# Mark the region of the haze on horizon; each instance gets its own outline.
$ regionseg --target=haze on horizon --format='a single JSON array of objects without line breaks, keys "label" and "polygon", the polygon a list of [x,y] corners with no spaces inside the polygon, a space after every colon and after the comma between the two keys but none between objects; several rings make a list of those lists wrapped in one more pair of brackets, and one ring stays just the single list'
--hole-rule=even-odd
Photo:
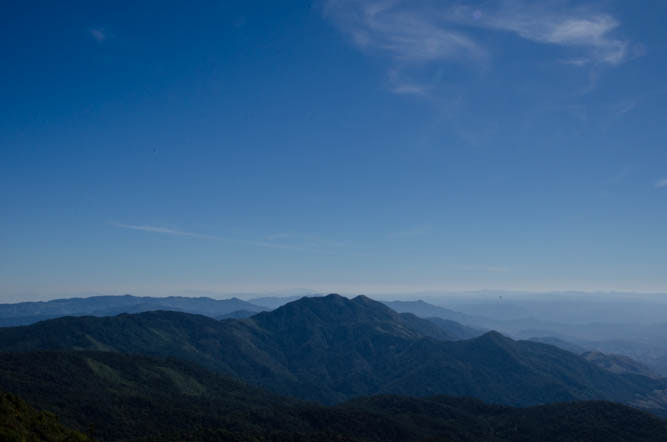
[{"label": "haze on horizon", "polygon": [[0,205],[0,303],[95,294],[286,293],[298,286],[319,292],[407,294],[479,290],[667,293],[667,55],[666,4],[658,1],[446,1],[317,0],[292,2],[100,3],[78,2],[72,7],[15,2],[4,7],[0,43]]}]

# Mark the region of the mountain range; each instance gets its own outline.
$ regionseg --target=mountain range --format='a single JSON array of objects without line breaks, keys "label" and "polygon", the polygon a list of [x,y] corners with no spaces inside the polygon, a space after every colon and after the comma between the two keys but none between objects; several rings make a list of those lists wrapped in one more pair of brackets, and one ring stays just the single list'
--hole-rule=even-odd
[{"label": "mountain range", "polygon": [[[524,300],[505,301],[491,300],[465,303],[444,299],[434,300],[454,307],[448,308],[421,300],[413,301],[390,301],[384,303],[399,312],[409,312],[423,318],[438,318],[455,321],[475,330],[496,330],[515,339],[528,339],[553,345],[578,354],[590,351],[629,357],[648,367],[650,371],[667,378],[667,345],[663,337],[667,334],[667,324],[661,314],[665,308],[665,302],[638,302],[639,308],[633,308],[633,304],[611,300],[609,304],[596,300],[587,302],[579,296],[573,299],[565,294],[565,299],[550,298],[550,302],[531,302]],[[616,322],[600,322],[600,318],[616,318]],[[630,322],[630,318],[636,320],[641,322]],[[648,317],[658,321],[653,323]]]},{"label": "mountain range", "polygon": [[199,315],[163,311],[120,315],[113,317],[65,317],[22,327],[0,329],[0,351],[19,352],[44,350],[75,351],[85,350],[108,351],[184,359],[221,373],[287,396],[331,404],[366,395],[393,394],[422,397],[435,395],[470,396],[492,403],[521,406],[578,400],[599,399],[662,408],[662,391],[667,388],[665,380],[633,374],[616,374],[603,369],[579,356],[547,344],[512,340],[496,332],[489,332],[472,339],[460,340],[434,322],[419,318],[411,314],[399,314],[385,305],[364,296],[348,299],[335,294],[324,297],[302,298],[269,312],[262,312],[246,319],[219,321]]}]

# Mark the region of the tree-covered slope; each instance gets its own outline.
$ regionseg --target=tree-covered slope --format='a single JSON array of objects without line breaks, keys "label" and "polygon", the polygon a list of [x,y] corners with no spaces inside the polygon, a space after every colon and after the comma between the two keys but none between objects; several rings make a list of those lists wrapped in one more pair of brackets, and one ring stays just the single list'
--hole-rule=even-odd
[{"label": "tree-covered slope", "polygon": [[93,428],[95,437],[105,440],[132,439],[142,435],[175,435],[183,428],[227,428],[234,431],[251,432],[258,428],[280,428],[292,419],[280,410],[295,402],[246,385],[238,381],[215,374],[193,364],[174,360],[158,360],[136,355],[127,355],[111,352],[36,352],[32,353],[0,353],[0,389],[19,395],[31,404],[55,413],[67,424],[80,429]]},{"label": "tree-covered slope", "polygon": [[0,354],[0,387],[20,394],[34,406],[57,413],[67,424],[80,429],[91,429],[97,439],[104,441],[188,441],[211,442],[234,441],[320,441],[381,442],[454,441],[469,442],[560,441],[667,442],[667,422],[642,412],[621,405],[603,402],[588,402],[561,404],[530,408],[516,408],[488,405],[477,400],[446,397],[414,398],[383,396],[361,398],[331,407],[302,402],[273,395],[184,362],[160,360],[109,352],[29,353]]},{"label": "tree-covered slope", "polygon": [[4,442],[90,442],[91,440],[88,436],[80,432],[66,428],[59,422],[54,414],[42,411],[37,411],[15,395],[10,393],[0,392],[0,440]]}]

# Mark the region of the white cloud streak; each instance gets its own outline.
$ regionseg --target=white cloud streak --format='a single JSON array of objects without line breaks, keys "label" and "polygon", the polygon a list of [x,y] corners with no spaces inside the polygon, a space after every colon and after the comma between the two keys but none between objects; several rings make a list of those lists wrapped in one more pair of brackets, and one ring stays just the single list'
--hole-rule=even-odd
[{"label": "white cloud streak", "polygon": [[365,50],[378,50],[386,53],[398,61],[425,62],[463,57],[472,58],[484,57],[484,51],[469,37],[453,29],[441,26],[429,13],[421,8],[414,8],[411,3],[393,0],[330,0],[325,3],[324,13],[345,33],[350,37],[355,45]]},{"label": "white cloud streak", "polygon": [[490,58],[488,50],[476,40],[474,31],[479,29],[511,33],[523,39],[541,44],[564,47],[573,53],[557,60],[576,67],[592,65],[614,66],[642,54],[629,46],[629,42],[613,35],[621,23],[611,15],[588,8],[572,7],[567,0],[538,2],[521,0],[495,0],[484,2],[479,8],[453,1],[416,0],[324,0],[323,14],[330,20],[363,52],[388,56],[392,63],[389,73],[388,86],[394,93],[427,96],[433,87],[428,80],[418,81],[405,73],[412,69],[421,68],[437,63],[461,63],[486,64]]},{"label": "white cloud streak", "polygon": [[[218,236],[178,230],[160,226],[142,225],[127,224],[112,222],[111,225],[118,228],[160,234],[193,238],[233,243],[258,247],[325,254],[334,254],[334,249],[344,246],[339,243],[318,239],[312,236],[279,234],[270,236],[265,240],[249,240]],[[284,242],[286,240],[293,240],[298,239],[298,244]]]},{"label": "white cloud streak", "polygon": [[456,29],[443,25],[428,9],[410,2],[399,0],[327,0],[324,4],[324,15],[333,22],[352,43],[363,52],[388,57],[392,63],[387,80],[387,87],[394,93],[406,95],[428,96],[433,87],[432,80],[405,73],[410,70],[422,68],[438,62],[462,62],[483,63],[488,57],[486,51],[470,37]]},{"label": "white cloud streak", "polygon": [[475,27],[511,32],[527,40],[535,42],[573,48],[584,49],[585,55],[565,60],[566,63],[581,66],[591,63],[599,63],[615,65],[627,60],[630,54],[627,41],[612,37],[612,33],[618,28],[619,22],[609,14],[568,7],[554,7],[552,2],[503,1],[485,10],[476,9],[469,6],[460,6],[451,10],[448,14],[453,21]]},{"label": "white cloud streak", "polygon": [[136,225],[117,223],[111,223],[113,226],[125,229],[135,230],[154,233],[158,233],[171,235],[192,237],[196,238],[213,239],[217,237],[190,232],[176,230],[164,227],[145,225]]},{"label": "white cloud streak", "polygon": [[403,74],[397,69],[391,69],[388,74],[388,88],[393,92],[397,94],[408,95],[415,95],[425,97],[431,92],[432,87],[428,85],[422,84],[415,80]]},{"label": "white cloud streak", "polygon": [[655,182],[655,187],[658,188],[667,188],[667,178],[663,178]]}]

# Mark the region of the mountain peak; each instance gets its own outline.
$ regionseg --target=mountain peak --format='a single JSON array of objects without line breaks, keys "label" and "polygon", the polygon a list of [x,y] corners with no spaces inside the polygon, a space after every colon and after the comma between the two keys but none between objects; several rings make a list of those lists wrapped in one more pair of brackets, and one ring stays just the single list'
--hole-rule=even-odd
[{"label": "mountain peak", "polygon": [[352,299],[333,293],[326,296],[318,297],[304,297],[286,304],[270,312],[265,312],[256,316],[256,320],[263,323],[287,322],[295,326],[305,326],[309,327],[327,325],[336,325],[354,322],[383,321],[389,321],[398,319],[398,314],[386,306],[382,304],[364,296],[358,296]]},{"label": "mountain peak", "polygon": [[506,350],[510,350],[515,347],[516,342],[512,339],[494,330],[492,330],[478,337],[473,339],[473,341],[476,341],[478,345],[480,344],[487,348],[501,348]]},{"label": "mountain peak", "polygon": [[489,341],[499,343],[511,343],[515,341],[495,330],[492,330],[485,333],[476,339]]},{"label": "mountain peak", "polygon": [[359,295],[351,299],[354,302],[365,304],[382,304],[364,295]]},{"label": "mountain peak", "polygon": [[431,338],[443,340],[450,340],[451,336],[437,325],[429,321],[410,314],[400,314],[393,310],[383,303],[374,300],[364,295],[357,296],[351,299],[337,294],[331,294],[321,297],[305,297],[289,303],[270,312],[261,313],[252,317],[252,322],[267,330],[297,331],[301,337],[311,336],[319,332],[334,333],[342,328],[358,331],[365,330],[369,336],[378,333],[383,337],[392,336],[408,339]]}]

